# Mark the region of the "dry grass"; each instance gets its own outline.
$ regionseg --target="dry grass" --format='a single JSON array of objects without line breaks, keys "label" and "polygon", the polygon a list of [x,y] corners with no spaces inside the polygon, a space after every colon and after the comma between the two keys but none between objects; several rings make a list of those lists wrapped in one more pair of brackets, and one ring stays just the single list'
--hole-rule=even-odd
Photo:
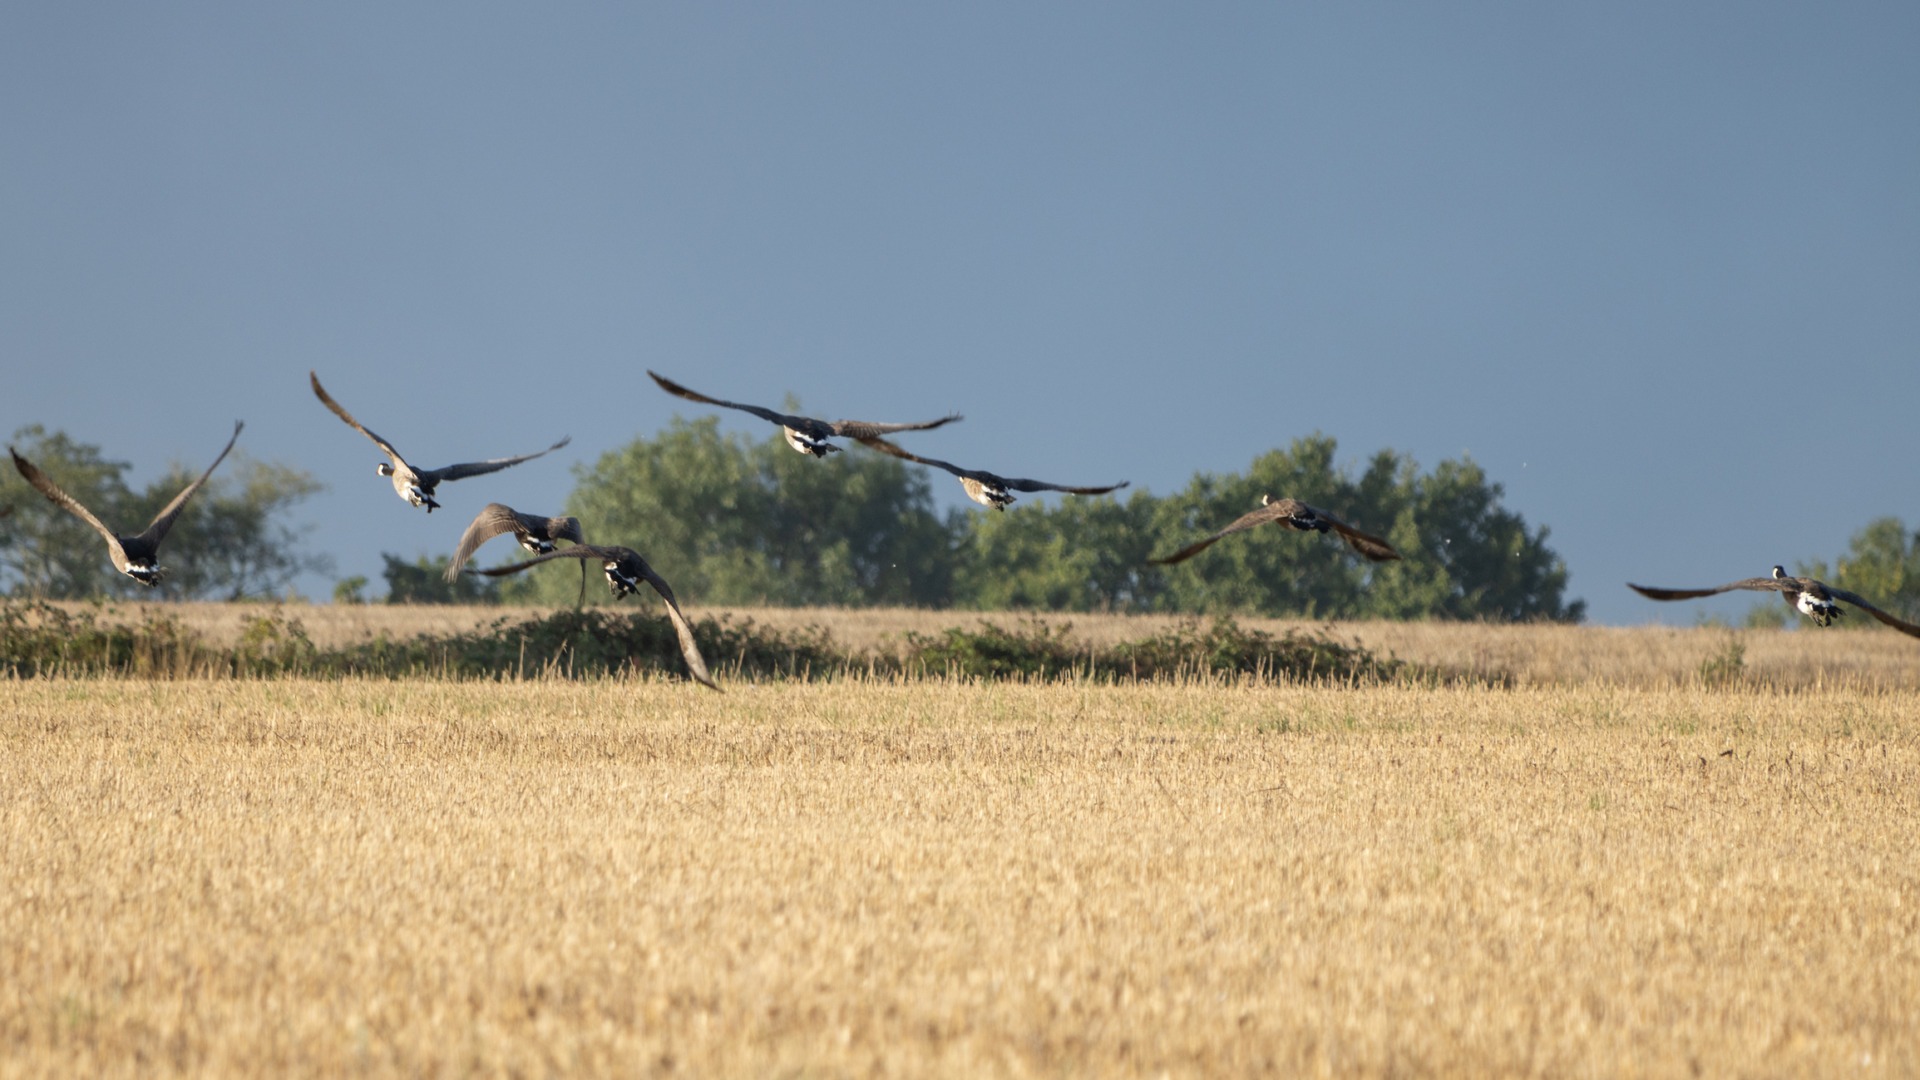
[{"label": "dry grass", "polygon": [[[1338,640],[1357,642],[1379,653],[1453,672],[1502,677],[1527,685],[1565,684],[1682,685],[1698,682],[1702,667],[1725,659],[1733,648],[1743,653],[1739,679],[1780,688],[1837,686],[1872,690],[1920,688],[1920,642],[1887,629],[1740,629],[1658,626],[1616,627],[1405,622],[1312,623],[1294,620],[1244,619],[1241,625],[1272,633],[1330,631]],[[173,614],[217,644],[230,645],[249,621],[274,611],[299,621],[317,646],[335,649],[385,636],[394,639],[471,631],[503,617],[529,618],[551,609],[446,606],[195,604],[149,605],[115,604],[107,618],[136,622],[146,613]],[[835,642],[854,651],[898,655],[909,631],[934,637],[948,627],[974,627],[984,620],[1012,626],[1032,617],[1051,624],[1070,624],[1074,634],[1097,646],[1141,639],[1177,624],[1173,616],[1030,615],[894,609],[695,608],[692,617],[727,616],[781,629],[825,626]]]},{"label": "dry grass", "polygon": [[736,685],[722,698],[664,682],[452,683],[0,681],[0,843],[9,882],[0,896],[0,1075],[514,1074],[853,1075],[1910,1075],[1920,1070],[1919,744],[1912,693],[1548,687],[1511,690],[835,683]]}]

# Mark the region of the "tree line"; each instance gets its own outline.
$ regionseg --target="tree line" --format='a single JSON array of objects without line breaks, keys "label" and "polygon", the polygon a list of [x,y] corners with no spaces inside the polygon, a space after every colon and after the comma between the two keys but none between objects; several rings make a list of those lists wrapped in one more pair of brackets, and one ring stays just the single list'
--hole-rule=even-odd
[{"label": "tree line", "polygon": [[[1585,603],[1566,598],[1566,565],[1546,544],[1548,533],[1501,505],[1502,490],[1471,460],[1449,460],[1425,472],[1407,455],[1382,450],[1356,470],[1336,464],[1336,440],[1317,434],[1261,455],[1241,474],[1199,475],[1179,493],[1028,500],[1001,514],[961,507],[938,513],[924,468],[857,448],[823,463],[791,452],[776,435],[763,441],[720,433],[716,418],[673,421],[579,469],[565,512],[580,517],[590,537],[641,549],[681,595],[702,604],[797,606],[831,605],[1104,612],[1231,612],[1328,618],[1424,618],[1578,621]],[[1201,557],[1167,568],[1147,562],[1256,508],[1263,492],[1303,499],[1384,534],[1406,557],[1401,563],[1368,564],[1326,537],[1266,528],[1218,545]],[[508,602],[572,603],[578,576],[548,567],[500,587]]]},{"label": "tree line", "polygon": [[[633,546],[645,553],[687,603],[710,605],[865,606],[1100,612],[1226,613],[1323,618],[1416,618],[1579,621],[1586,605],[1566,596],[1566,565],[1547,544],[1549,532],[1502,505],[1502,488],[1470,459],[1446,460],[1424,471],[1408,456],[1387,449],[1351,466],[1336,461],[1336,440],[1318,433],[1261,454],[1241,473],[1198,474],[1178,493],[1025,500],[1005,513],[936,507],[925,468],[856,448],[823,462],[792,453],[776,435],[762,441],[720,433],[716,417],[680,420],[579,467],[564,512],[581,518],[590,540]],[[299,575],[330,571],[331,559],[305,550],[290,517],[322,484],[302,469],[236,456],[190,504],[168,540],[169,577],[151,593],[111,570],[91,530],[35,493],[9,468],[0,480],[0,589],[14,596],[251,599],[284,596]],[[143,523],[194,475],[184,464],[136,491],[126,483],[127,463],[106,459],[98,448],[34,426],[16,431],[11,444],[110,523]],[[579,568],[568,560],[502,582],[474,576],[444,582],[447,555],[383,555],[386,599],[393,602],[572,604],[579,593]],[[1860,593],[1909,618],[1920,614],[1920,535],[1890,517],[1868,524],[1836,562],[1802,562],[1798,571]],[[1147,562],[1256,508],[1263,492],[1300,498],[1387,537],[1406,557],[1398,563],[1367,563],[1328,537],[1263,527],[1220,543],[1195,559],[1167,568]],[[367,581],[350,578],[335,591],[338,599],[363,600]],[[513,557],[503,539],[482,552],[482,561]],[[588,584],[588,603],[611,602],[597,578]]]}]

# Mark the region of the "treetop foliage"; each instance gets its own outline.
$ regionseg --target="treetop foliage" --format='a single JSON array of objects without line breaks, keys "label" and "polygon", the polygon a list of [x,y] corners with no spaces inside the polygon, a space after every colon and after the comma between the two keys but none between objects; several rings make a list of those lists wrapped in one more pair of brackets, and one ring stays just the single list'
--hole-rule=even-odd
[{"label": "treetop foliage", "polygon": [[[792,452],[775,433],[763,441],[719,434],[717,417],[675,421],[655,438],[640,438],[581,469],[565,512],[580,517],[590,540],[639,549],[688,603],[743,605],[894,605],[1002,610],[1228,613],[1294,616],[1578,621],[1585,603],[1564,600],[1567,568],[1546,544],[1547,533],[1501,505],[1502,490],[1471,460],[1447,461],[1426,473],[1405,455],[1382,450],[1356,472],[1336,465],[1336,440],[1318,434],[1257,456],[1245,474],[1200,474],[1180,493],[1028,500],[1001,514],[959,509],[937,516],[924,468],[855,447],[820,462]],[[1369,564],[1327,537],[1264,527],[1229,539],[1186,563],[1164,568],[1147,562],[1258,507],[1262,493],[1303,499],[1388,538],[1407,556],[1401,563]],[[503,586],[503,599],[562,604],[574,601],[577,577],[541,568]],[[595,602],[607,602],[605,590],[588,590]]]}]

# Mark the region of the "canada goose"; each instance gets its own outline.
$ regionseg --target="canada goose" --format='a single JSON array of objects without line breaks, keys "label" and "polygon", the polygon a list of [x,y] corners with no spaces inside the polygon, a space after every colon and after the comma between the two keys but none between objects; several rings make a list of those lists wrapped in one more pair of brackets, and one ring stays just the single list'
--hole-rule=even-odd
[{"label": "canada goose", "polygon": [[662,597],[678,636],[683,654],[694,680],[712,689],[719,689],[710,676],[693,637],[691,627],[681,611],[668,583],[655,572],[641,555],[627,547],[579,544],[573,547],[551,551],[518,563],[471,571],[490,576],[500,576],[523,571],[532,566],[559,558],[598,559],[602,561],[605,574],[616,600],[637,591],[639,581],[645,581]]},{"label": "canada goose", "polygon": [[168,571],[156,564],[158,547],[183,509],[190,496],[204,484],[235,444],[244,424],[237,420],[233,433],[225,447],[202,475],[184,488],[155,516],[142,533],[135,535],[117,535],[80,503],[57,486],[34,465],[9,448],[15,467],[28,482],[51,501],[91,526],[107,540],[110,557],[116,569],[146,586],[156,586]]},{"label": "canada goose", "polygon": [[1628,584],[1631,589],[1652,599],[1667,601],[1704,597],[1734,590],[1781,592],[1785,601],[1823,627],[1830,625],[1832,620],[1846,613],[1835,601],[1845,601],[1863,610],[1881,622],[1911,636],[1920,637],[1920,626],[1906,622],[1882,610],[1858,595],[1810,578],[1788,576],[1782,566],[1775,565],[1769,578],[1749,578],[1712,588],[1694,589],[1668,589]]},{"label": "canada goose", "polygon": [[[578,545],[585,542],[578,518],[572,517],[544,517],[520,512],[501,503],[489,503],[471,522],[461,538],[445,574],[447,582],[457,581],[464,567],[476,550],[493,537],[511,531],[522,548],[533,554],[544,554],[554,551],[556,541],[564,539]],[[586,564],[581,565],[581,599],[584,599]]]},{"label": "canada goose", "polygon": [[438,483],[494,472],[543,455],[568,445],[571,436],[563,438],[545,450],[514,457],[491,459],[482,462],[458,464],[437,469],[419,470],[408,464],[391,444],[362,425],[324,390],[315,373],[310,371],[312,389],[321,402],[345,422],[375,443],[391,459],[375,467],[380,475],[390,477],[397,494],[411,505],[424,507],[430,513],[441,505],[433,499]]},{"label": "canada goose", "polygon": [[876,450],[901,458],[945,470],[956,476],[972,501],[997,510],[1004,510],[1014,499],[1009,492],[1057,491],[1083,495],[1099,495],[1129,486],[1128,480],[1113,485],[1089,487],[1059,485],[1037,480],[1008,478],[982,470],[965,469],[947,462],[915,455],[878,436],[857,436],[858,441]]},{"label": "canada goose", "polygon": [[866,438],[899,431],[932,429],[963,418],[956,413],[933,421],[914,423],[876,423],[850,420],[826,421],[786,414],[762,407],[725,401],[700,394],[649,370],[648,374],[666,392],[692,401],[744,411],[781,426],[786,441],[796,451],[821,457],[843,449],[825,440],[832,437]]},{"label": "canada goose", "polygon": [[1221,530],[1163,558],[1149,559],[1152,563],[1166,565],[1182,562],[1228,535],[1272,521],[1294,531],[1335,532],[1363,557],[1375,561],[1399,560],[1403,557],[1385,540],[1355,529],[1328,512],[1291,498],[1276,499],[1270,495],[1262,495],[1262,508],[1243,515]]}]

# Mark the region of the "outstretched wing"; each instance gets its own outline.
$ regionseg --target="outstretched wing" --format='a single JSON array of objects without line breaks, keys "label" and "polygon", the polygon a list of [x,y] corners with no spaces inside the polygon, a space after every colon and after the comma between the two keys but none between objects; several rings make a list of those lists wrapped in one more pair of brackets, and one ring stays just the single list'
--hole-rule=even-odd
[{"label": "outstretched wing", "polygon": [[1032,479],[1006,478],[987,471],[963,468],[945,461],[914,454],[883,438],[876,436],[855,436],[862,444],[886,454],[944,470],[956,476],[971,478],[979,481],[998,484],[1008,489],[1025,492],[1054,491],[1087,495],[1103,494],[1129,486],[1127,480],[1113,485],[1090,487],[1062,485]]},{"label": "outstretched wing", "polygon": [[710,675],[695,641],[690,624],[681,611],[670,586],[636,553],[628,564],[628,569],[637,569],[638,573],[662,598],[678,637],[683,655],[693,679],[711,689],[720,690]]},{"label": "outstretched wing", "polygon": [[998,481],[998,477],[975,470],[965,469],[947,462],[914,454],[885,439],[875,435],[853,436],[862,444],[886,454],[925,465],[942,469],[956,476],[971,476],[976,479],[991,480]]},{"label": "outstretched wing", "polygon": [[1674,589],[1642,586],[1627,582],[1629,588],[1649,598],[1659,600],[1678,600],[1705,597],[1735,590],[1788,592],[1789,584],[1772,578],[1749,578],[1712,588],[1690,589]]},{"label": "outstretched wing", "polygon": [[1113,485],[1097,486],[1079,486],[1063,485],[1031,479],[1001,478],[1000,482],[1009,490],[1025,492],[1054,491],[1084,495],[1095,495],[1107,493],[1130,486],[1130,481],[1123,481]]},{"label": "outstretched wing", "polygon": [[595,545],[578,545],[570,548],[560,549],[513,564],[471,571],[490,576],[498,576],[523,571],[532,566],[559,558],[591,559],[617,562],[622,573],[643,579],[662,597],[679,640],[683,654],[693,678],[709,688],[718,690],[699,652],[689,623],[679,608],[670,586],[635,552],[623,547],[603,547]]},{"label": "outstretched wing", "polygon": [[1148,560],[1154,564],[1169,565],[1179,563],[1197,554],[1226,536],[1290,515],[1293,510],[1289,500],[1281,500],[1246,513],[1218,531],[1179,550],[1168,556]]},{"label": "outstretched wing", "polygon": [[582,544],[530,557],[521,561],[488,568],[470,569],[465,572],[497,577],[523,571],[533,566],[557,559],[568,558],[608,561],[618,558],[620,549],[602,547],[595,545]]},{"label": "outstretched wing", "polygon": [[491,459],[479,462],[458,464],[431,470],[418,470],[421,476],[435,482],[450,481],[493,472],[542,456],[570,444],[570,436],[566,436],[548,448],[537,452],[505,458]]},{"label": "outstretched wing", "polygon": [[1920,637],[1920,626],[1902,620],[1884,611],[1857,594],[1828,585],[1827,590],[1832,597],[1850,604],[1866,612],[1884,624],[1911,636]]},{"label": "outstretched wing", "polygon": [[1317,508],[1310,508],[1347,542],[1350,547],[1367,559],[1374,561],[1399,561],[1402,557],[1386,540],[1354,528],[1335,516]]},{"label": "outstretched wing", "polygon": [[491,503],[483,507],[463,533],[445,575],[446,581],[454,581],[477,549],[489,540],[502,533],[513,531],[519,523],[519,514],[503,504]]},{"label": "outstretched wing", "polygon": [[105,538],[110,546],[116,568],[125,563],[124,550],[118,536],[80,503],[65,492],[35,466],[10,447],[9,451],[16,469],[29,484],[50,500],[92,527]]},{"label": "outstretched wing", "polygon": [[759,406],[732,402],[710,397],[691,390],[648,369],[649,376],[666,392],[691,401],[744,411],[782,426],[802,426],[815,422],[803,417],[792,416]]},{"label": "outstretched wing", "polygon": [[892,432],[933,429],[964,418],[959,414],[952,414],[932,421],[915,423],[879,423],[848,420],[833,421],[827,425],[834,435],[857,439],[873,438]]},{"label": "outstretched wing", "polygon": [[156,547],[166,535],[188,500],[207,480],[232,449],[244,426],[244,421],[236,421],[236,425],[228,443],[204,473],[180,492],[155,516],[139,538],[149,548]]},{"label": "outstretched wing", "polygon": [[311,388],[321,402],[343,421],[372,441],[398,465],[407,465],[406,461],[389,442],[371,431],[359,422],[324,390],[315,372],[310,370]]}]

